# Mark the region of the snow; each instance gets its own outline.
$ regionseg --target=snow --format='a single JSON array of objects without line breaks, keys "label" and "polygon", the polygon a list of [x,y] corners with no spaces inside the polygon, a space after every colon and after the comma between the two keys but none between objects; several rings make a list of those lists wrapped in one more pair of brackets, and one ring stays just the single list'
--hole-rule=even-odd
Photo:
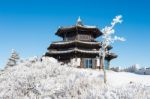
[{"label": "snow", "polygon": [[135,83],[137,83],[145,85],[150,85],[150,75],[140,75],[132,73],[122,72],[117,72],[109,71],[107,72],[108,80],[108,84],[111,84],[109,85],[114,86],[121,87],[122,85],[126,85],[130,83],[130,82]]},{"label": "snow", "polygon": [[89,28],[97,28],[97,26],[96,26],[84,25],[84,27]]},{"label": "snow", "polygon": [[81,59],[79,58],[75,58],[71,59],[71,61],[69,65],[73,67],[77,67],[81,65],[80,64]]},{"label": "snow", "polygon": [[74,42],[86,44],[102,44],[99,42],[88,42],[76,40],[72,41],[68,41],[64,42],[55,42],[51,44],[53,44],[62,45],[74,43]]},{"label": "snow", "polygon": [[[58,28],[61,29],[68,29],[76,27],[78,27],[90,29],[96,29],[98,27],[96,26],[84,25],[75,25],[73,26],[68,26],[70,27],[66,26],[68,27],[63,26],[62,28],[62,26]],[[82,23],[81,22],[81,24],[82,24]]]},{"label": "snow", "polygon": [[115,33],[115,29],[114,28],[118,23],[122,23],[123,19],[122,21],[122,17],[123,16],[119,15],[115,17],[111,23],[111,26],[106,26],[101,30],[103,34],[102,38],[103,38],[102,44],[102,48],[105,47],[104,49],[109,45],[111,44],[109,43],[114,43],[114,41],[126,41],[126,39],[122,37],[114,36],[113,34]]},{"label": "snow", "polygon": [[83,53],[92,53],[99,54],[99,51],[93,50],[89,51],[91,50],[83,50],[76,48],[73,49],[62,51],[51,50],[48,52],[55,54],[59,54],[70,53],[75,51]]},{"label": "snow", "polygon": [[103,72],[99,70],[86,69],[76,68],[66,65],[62,65],[56,60],[52,58],[43,57],[42,60],[38,59],[37,59],[33,62],[28,59],[17,65],[12,67],[10,67],[0,71],[0,99],[150,99],[150,75],[139,75],[131,73],[125,72],[118,72],[108,71],[106,72],[107,76],[107,82],[105,85],[103,82]]}]

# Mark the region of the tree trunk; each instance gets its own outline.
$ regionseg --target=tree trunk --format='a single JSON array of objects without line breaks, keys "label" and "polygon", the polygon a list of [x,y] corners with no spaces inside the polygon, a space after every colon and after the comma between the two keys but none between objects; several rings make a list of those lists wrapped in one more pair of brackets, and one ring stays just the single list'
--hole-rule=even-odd
[{"label": "tree trunk", "polygon": [[104,78],[104,83],[108,82],[107,81],[106,74],[106,72],[104,64],[105,56],[106,55],[102,56],[102,61],[103,65],[101,66],[103,66]]},{"label": "tree trunk", "polygon": [[110,60],[108,60],[108,70],[110,70]]},{"label": "tree trunk", "polygon": [[100,57],[100,65],[99,69],[103,69],[103,59],[101,55]]}]

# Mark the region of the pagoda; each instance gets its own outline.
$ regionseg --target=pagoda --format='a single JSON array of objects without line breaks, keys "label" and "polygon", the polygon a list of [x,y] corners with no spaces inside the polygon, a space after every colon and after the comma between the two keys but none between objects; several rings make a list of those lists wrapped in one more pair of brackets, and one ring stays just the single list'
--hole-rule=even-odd
[{"label": "pagoda", "polygon": [[[47,51],[46,56],[53,57],[60,61],[64,63],[68,63],[72,60],[73,60],[77,61],[78,65],[78,67],[83,68],[103,68],[102,64],[101,66],[102,59],[100,56],[101,42],[96,41],[96,38],[100,37],[103,33],[95,26],[93,26],[83,25],[82,21],[81,21],[80,17],[79,17],[76,23],[76,25],[68,27],[59,27],[59,28],[55,34],[63,39],[62,41],[52,42],[48,48],[48,53]],[[109,68],[110,60],[117,57],[118,56],[113,53],[111,53],[108,51],[112,49],[112,46],[108,46],[107,48],[108,52],[105,58],[105,59],[108,64],[108,68]]]}]

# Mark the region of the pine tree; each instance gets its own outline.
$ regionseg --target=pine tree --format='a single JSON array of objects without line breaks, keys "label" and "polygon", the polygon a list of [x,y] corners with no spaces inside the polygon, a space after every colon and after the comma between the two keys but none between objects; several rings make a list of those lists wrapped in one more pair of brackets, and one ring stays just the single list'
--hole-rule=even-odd
[{"label": "pine tree", "polygon": [[7,67],[10,66],[14,66],[18,63],[17,62],[20,58],[19,59],[19,55],[13,48],[11,54],[11,55],[7,63]]}]

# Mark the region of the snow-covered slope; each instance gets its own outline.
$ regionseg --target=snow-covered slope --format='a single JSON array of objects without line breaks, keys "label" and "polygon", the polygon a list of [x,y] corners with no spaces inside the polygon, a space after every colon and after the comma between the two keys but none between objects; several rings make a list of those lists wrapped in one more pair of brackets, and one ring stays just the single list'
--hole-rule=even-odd
[{"label": "snow-covered slope", "polygon": [[16,66],[8,68],[2,71],[0,71],[0,99],[150,99],[150,76],[146,75],[139,75],[130,73],[120,72],[107,71],[107,84],[103,84],[103,72],[98,70],[84,69],[80,69],[72,67],[68,67],[67,65],[62,65],[52,58],[47,58],[42,61],[25,61]]}]

